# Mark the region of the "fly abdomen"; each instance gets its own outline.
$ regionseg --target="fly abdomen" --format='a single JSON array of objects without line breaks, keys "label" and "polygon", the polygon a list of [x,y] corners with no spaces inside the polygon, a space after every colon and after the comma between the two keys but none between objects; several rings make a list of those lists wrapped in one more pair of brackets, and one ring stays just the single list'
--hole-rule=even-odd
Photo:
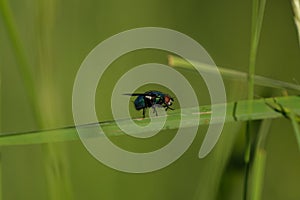
[{"label": "fly abdomen", "polygon": [[134,103],[136,110],[140,110],[146,107],[145,105],[145,101],[143,96],[138,96],[134,102]]}]

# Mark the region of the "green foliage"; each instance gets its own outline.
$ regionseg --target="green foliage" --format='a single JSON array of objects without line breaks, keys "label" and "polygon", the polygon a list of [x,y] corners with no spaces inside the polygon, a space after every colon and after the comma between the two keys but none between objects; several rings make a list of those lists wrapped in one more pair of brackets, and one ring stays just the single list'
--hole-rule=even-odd
[{"label": "green foliage", "polygon": [[[251,126],[254,133],[257,128],[257,121],[263,120],[260,130],[253,137],[254,147],[249,189],[251,198],[258,199],[262,195],[263,199],[299,199],[299,155],[294,136],[286,133],[294,132],[299,141],[299,97],[292,95],[299,94],[300,85],[290,83],[293,78],[299,81],[299,50],[290,2],[285,1],[258,1],[229,2],[199,1],[135,1],[130,4],[125,1],[40,1],[36,0],[22,1],[14,1],[0,0],[0,26],[1,82],[1,134],[0,138],[1,154],[1,176],[3,183],[0,188],[5,199],[68,199],[177,199],[199,199],[212,200],[219,196],[223,200],[241,199],[243,175],[242,154],[244,146],[244,121],[255,120]],[[117,172],[101,164],[91,157],[78,139],[75,127],[67,125],[72,124],[71,101],[72,86],[76,72],[87,53],[96,45],[108,37],[127,29],[144,26],[157,26],[171,28],[182,32],[192,37],[206,48],[217,64],[225,81],[227,94],[229,100],[225,128],[217,145],[208,157],[199,161],[197,154],[210,118],[210,106],[201,106],[200,123],[198,134],[193,144],[183,156],[170,166],[154,173],[137,175]],[[125,59],[118,59],[108,71],[109,73],[98,83],[102,95],[109,101],[111,88],[121,75],[132,67],[145,62],[152,62],[158,54],[132,52],[132,55],[124,55]],[[195,119],[200,116],[193,113],[193,108],[179,109],[169,112],[166,125],[155,141],[148,146],[163,146],[177,128],[181,112],[189,113],[190,120]],[[177,69],[197,84],[192,84],[202,105],[209,104],[209,94],[205,93],[205,85],[197,82],[193,72],[188,65],[177,57],[172,57]],[[143,145],[138,142],[125,142],[126,138],[116,125],[115,120],[100,124],[111,139],[134,151]],[[100,97],[96,102],[103,105],[97,108],[97,114],[107,120],[112,119],[108,104]],[[290,97],[279,97],[281,90],[288,90]],[[142,121],[134,120],[139,125],[148,124],[148,119]],[[244,102],[248,81],[249,99]],[[267,125],[269,120],[275,121],[268,131]],[[209,66],[199,64],[203,69],[209,72]],[[260,142],[269,133],[267,142]],[[155,60],[164,63],[165,57],[160,55],[162,59]],[[262,99],[271,96],[276,96],[276,103],[272,98]],[[252,96],[260,96],[260,99],[252,100]],[[195,124],[185,123],[186,128]],[[253,2],[253,13],[251,13],[251,2]],[[253,105],[249,113],[249,102]],[[296,25],[299,21],[295,14]],[[262,29],[262,15],[264,20]],[[51,129],[57,127],[65,128]]]}]

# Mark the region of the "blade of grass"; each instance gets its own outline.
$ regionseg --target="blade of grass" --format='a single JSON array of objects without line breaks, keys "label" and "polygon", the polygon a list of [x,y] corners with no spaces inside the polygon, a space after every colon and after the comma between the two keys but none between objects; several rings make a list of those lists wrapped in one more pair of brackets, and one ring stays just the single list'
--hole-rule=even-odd
[{"label": "blade of grass", "polygon": [[[198,173],[203,174],[203,171],[208,171],[211,173],[208,175],[200,176],[201,181],[199,181],[198,185],[195,190],[194,198],[191,199],[198,200],[219,199],[223,199],[223,195],[221,198],[217,198],[221,185],[221,181],[223,177],[223,173],[226,171],[226,167],[230,159],[236,138],[240,132],[241,127],[243,123],[230,122],[224,126],[221,137],[214,149],[210,154],[210,155],[205,158],[205,162],[202,163],[202,170]],[[204,188],[203,183],[206,183]]]},{"label": "blade of grass", "polygon": [[[178,68],[185,70],[190,70],[190,71],[194,70],[193,66],[194,67],[204,72],[205,73],[216,73],[216,71],[211,66],[207,64],[194,61],[192,61],[193,65],[189,62],[181,58],[176,56],[170,55],[168,58],[168,62],[170,66]],[[285,89],[289,90],[300,91],[300,85],[298,85],[290,83],[272,79],[266,77],[255,75],[254,76],[254,84],[259,86],[268,87],[279,89]],[[237,71],[221,67],[218,66],[218,69],[223,78],[230,79],[228,80],[232,80],[243,81],[241,82],[247,81],[248,74],[244,72]]]},{"label": "blade of grass", "polygon": [[266,101],[267,105],[271,108],[277,112],[281,114],[286,118],[290,120],[292,120],[291,121],[294,131],[298,145],[300,151],[300,132],[299,127],[300,119],[300,115],[294,112],[295,111],[287,106],[285,106],[280,103],[275,100],[277,99],[273,99],[273,103],[271,102]]},{"label": "blade of grass", "polygon": [[[2,97],[1,99],[2,95],[2,80],[1,82],[2,78],[1,80],[2,76],[2,71],[0,71],[0,132],[2,129]],[[3,198],[2,189],[3,188],[2,183],[3,183],[2,176],[2,155],[1,146],[0,149],[0,200],[4,199]]]},{"label": "blade of grass", "polygon": [[294,15],[294,18],[298,34],[298,39],[299,45],[300,47],[300,0],[292,0],[292,5],[295,17]]},{"label": "blade of grass", "polygon": [[253,175],[251,181],[251,189],[252,193],[251,194],[250,199],[256,200],[260,200],[263,188],[264,172],[265,171],[266,159],[265,142],[266,138],[271,126],[272,120],[270,119],[266,119],[261,122],[261,123],[259,132],[257,136],[256,147],[254,154],[253,165],[251,171]]},{"label": "blade of grass", "polygon": [[3,184],[2,175],[2,171],[3,173],[2,168],[2,153],[0,153],[0,200],[4,199],[3,198],[3,187],[2,184],[3,186],[2,182]]},{"label": "blade of grass", "polygon": [[255,158],[253,162],[253,182],[251,191],[252,191],[250,199],[255,200],[259,200],[261,199],[261,195],[263,188],[263,184],[264,174],[266,162],[266,153],[263,149],[259,149],[255,154]]},{"label": "blade of grass", "polygon": [[300,132],[299,127],[300,119],[299,115],[297,115],[292,111],[291,110],[288,114],[289,118],[291,121],[294,131],[295,135],[299,150],[300,152]]},{"label": "blade of grass", "polygon": [[[2,133],[0,137],[0,146],[22,145],[33,144],[39,144],[53,142],[58,142],[75,140],[79,140],[75,126],[58,129],[18,133]],[[284,117],[281,113],[276,112],[267,105],[265,101],[273,101],[273,97],[268,99],[251,100],[253,107],[252,113],[248,114],[247,112],[248,108],[248,100],[227,103],[226,119],[225,123],[238,121],[238,122],[242,121],[255,120],[270,119]],[[206,125],[210,123],[211,114],[210,109],[211,106],[200,106],[200,113],[196,113],[194,112],[197,108],[190,108],[178,109],[173,111],[169,111],[166,123],[162,130],[177,129],[179,128],[182,112],[189,117],[182,125],[184,127],[189,127],[196,126],[195,119],[198,119],[200,114],[200,125]],[[78,127],[81,128],[92,129],[96,126],[101,125],[104,133],[109,137],[119,136],[124,134],[118,127],[116,121],[108,121],[104,122],[82,125]],[[289,109],[298,114],[300,113],[300,96],[289,96],[287,97],[279,97],[275,100],[284,106],[291,108]],[[147,125],[150,121],[148,117],[143,120],[135,119],[134,120],[137,124],[143,126]],[[119,119],[125,121],[130,119]],[[215,123],[218,123],[218,120],[214,120]],[[145,129],[145,132],[152,131]],[[89,136],[93,138],[93,135]],[[144,132],[139,133],[143,134]]]},{"label": "blade of grass", "polygon": [[0,0],[0,12],[2,16],[4,24],[4,25],[8,34],[8,39],[10,40],[17,63],[18,69],[23,82],[27,97],[29,99],[29,103],[31,108],[33,112],[34,118],[36,122],[36,126],[40,128],[41,120],[40,122],[41,117],[38,111],[37,105],[37,96],[36,89],[34,86],[34,79],[30,70],[30,67],[27,60],[25,52],[23,48],[22,43],[18,34],[17,28],[15,27],[15,23],[14,18],[12,14],[12,12],[8,4],[7,0]]},{"label": "blade of grass", "polygon": [[[10,41],[12,45],[13,50],[18,65],[18,69],[23,82],[24,87],[27,92],[26,93],[27,97],[29,101],[29,105],[31,108],[33,112],[33,116],[36,122],[36,126],[40,128],[41,120],[40,122],[41,117],[39,113],[36,104],[37,106],[37,98],[34,86],[34,80],[31,74],[29,65],[26,58],[25,52],[22,46],[21,41],[18,35],[13,16],[7,1],[5,0],[0,0],[0,14],[2,17],[4,24],[4,26],[8,34],[8,38]],[[0,179],[1,181],[0,190],[1,191],[0,196],[1,200],[2,198],[2,157],[0,161],[1,169],[0,167],[1,174]]]},{"label": "blade of grass", "polygon": [[[33,112],[37,127],[42,127],[46,124],[43,122],[51,120],[45,116],[40,115],[39,108],[40,99],[38,95],[37,89],[34,81],[35,81],[31,72],[30,67],[15,24],[13,15],[8,3],[6,0],[0,0],[0,11],[3,17],[5,27],[8,33],[8,36],[11,42],[16,59],[18,63],[18,70],[22,78],[27,95],[29,100],[30,106]],[[58,150],[50,144],[48,144],[44,147],[45,157],[44,155],[45,161],[46,171],[48,182],[48,187],[49,195],[55,195],[49,198],[52,199],[57,199],[59,195],[61,199],[73,199],[67,194],[70,194],[70,178],[66,174],[68,172],[62,173],[58,171],[65,167],[65,163],[61,164],[67,160],[63,158],[59,159],[59,154],[63,154],[63,152]],[[66,175],[64,180],[60,180],[60,177],[55,179],[52,177],[57,177],[61,174]],[[50,8],[47,5],[41,12],[47,11]],[[46,28],[52,24],[47,23],[40,23],[43,24],[47,24]],[[40,66],[48,66],[43,64]],[[39,5],[43,3],[42,0]]]},{"label": "blade of grass", "polygon": [[[38,61],[39,65],[37,67],[39,73],[38,86],[37,86],[39,93],[39,105],[40,110],[43,110],[42,123],[42,127],[51,127],[55,126],[56,122],[61,120],[60,117],[64,115],[60,112],[64,109],[58,108],[62,99],[56,99],[60,97],[53,85],[57,82],[53,79],[54,75],[53,70],[54,70],[53,57],[53,36],[55,26],[56,6],[57,1],[53,0],[51,1],[39,1],[36,5],[36,27],[37,37]],[[73,199],[72,194],[70,172],[66,169],[69,169],[69,165],[66,146],[52,143],[43,144],[42,148],[44,152],[44,156],[43,156],[48,188],[49,199],[62,199],[69,200]]]},{"label": "blade of grass", "polygon": [[[248,199],[248,188],[250,172],[250,167],[251,167],[250,163],[250,159],[252,155],[251,154],[252,144],[251,129],[251,121],[247,121],[246,128],[246,133],[245,131],[246,137],[245,135],[246,143],[244,157],[245,167],[244,184],[243,199],[246,200]],[[250,113],[252,112],[252,109],[250,110],[249,108],[251,107],[252,108],[252,106],[253,105],[249,104],[247,112]],[[251,118],[250,120],[252,120]]]},{"label": "blade of grass", "polygon": [[[252,11],[252,19],[251,38],[250,51],[249,60],[249,64],[248,87],[248,100],[252,100],[254,97],[254,83],[255,67],[259,42],[262,23],[263,19],[266,0],[253,0]],[[250,162],[253,139],[251,134],[252,132],[251,120],[249,120],[248,122],[247,120],[246,139],[245,161],[246,165],[245,173],[244,188],[243,199],[246,200],[248,199],[248,192],[249,194],[248,187],[248,181],[250,174],[250,168],[251,164]],[[248,113],[252,113],[252,101],[249,101],[248,109]]]},{"label": "blade of grass", "polygon": [[251,39],[250,51],[249,62],[249,66],[248,87],[248,99],[253,99],[254,95],[254,84],[255,66],[257,54],[257,49],[260,37],[261,28],[262,24],[266,0],[260,0],[262,1],[257,0],[253,0],[252,14],[252,18]]}]

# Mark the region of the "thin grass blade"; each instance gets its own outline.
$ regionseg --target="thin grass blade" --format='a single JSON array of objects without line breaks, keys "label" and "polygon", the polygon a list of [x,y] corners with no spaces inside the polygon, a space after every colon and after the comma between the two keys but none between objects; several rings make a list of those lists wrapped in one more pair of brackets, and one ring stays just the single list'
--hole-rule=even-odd
[{"label": "thin grass blade", "polygon": [[[168,58],[168,62],[170,66],[181,69],[186,70],[193,71],[194,67],[199,70],[203,71],[205,73],[210,73],[212,74],[217,72],[209,65],[204,63],[201,63],[196,61],[192,61],[194,65],[193,65],[189,62],[181,58],[176,56],[170,55]],[[300,85],[295,84],[281,81],[272,79],[265,77],[257,75],[254,75],[254,84],[260,86],[274,88],[282,90],[286,89],[287,90],[300,91]],[[247,73],[229,69],[222,67],[218,67],[218,69],[223,78],[230,80],[239,81],[243,82],[247,81],[248,74]]]},{"label": "thin grass blade", "polygon": [[299,120],[299,116],[297,116],[292,110],[289,115],[289,117],[291,120],[291,121],[294,131],[296,138],[296,139],[298,146],[300,152],[300,132],[299,125],[300,121]]},{"label": "thin grass blade", "polygon": [[300,48],[300,0],[292,0],[292,5],[294,13],[294,19],[296,26],[298,34],[298,38],[299,46]]},{"label": "thin grass blade", "polygon": [[[72,126],[63,128],[50,130],[26,132],[22,133],[2,133],[0,137],[0,146],[22,145],[33,144],[37,144],[78,140],[79,138],[76,131],[76,127]],[[234,102],[229,102],[226,104],[227,108],[225,123],[238,121],[237,122],[247,121],[251,119],[254,120],[270,119],[283,117],[283,115],[270,108],[266,102],[273,102],[273,98],[266,99],[251,100],[253,107],[252,113],[247,113],[249,100],[246,100]],[[199,120],[199,114],[200,118],[199,125],[206,125],[211,123],[211,105],[201,106],[199,108],[189,108],[179,109],[168,112],[167,120],[165,125],[161,130],[167,130],[178,129],[179,126],[188,127],[196,126],[197,124],[195,119]],[[119,129],[116,121],[107,121],[105,122],[97,122],[90,124],[84,124],[79,127],[93,130],[92,129],[96,126],[100,125],[103,130],[102,136],[114,137],[126,134]],[[280,97],[276,98],[276,101],[286,107],[289,107],[295,114],[300,114],[300,96],[288,96],[286,97]],[[143,120],[137,119],[133,119],[138,125],[143,126],[147,125],[150,121],[149,117]],[[181,117],[182,113],[188,116],[186,121],[180,124]],[[145,132],[139,134],[143,134],[149,131],[154,131],[145,129]],[[125,121],[131,119],[118,119]],[[217,119],[212,122],[218,123]],[[200,110],[200,112],[196,112],[194,111]]]},{"label": "thin grass blade", "polygon": [[266,119],[261,122],[261,123],[259,132],[257,136],[256,148],[254,154],[254,158],[251,172],[252,176],[251,183],[251,189],[252,193],[251,194],[250,199],[255,200],[260,200],[262,195],[264,178],[266,162],[266,157],[267,155],[265,149],[265,141],[270,129],[272,121],[271,119]]}]

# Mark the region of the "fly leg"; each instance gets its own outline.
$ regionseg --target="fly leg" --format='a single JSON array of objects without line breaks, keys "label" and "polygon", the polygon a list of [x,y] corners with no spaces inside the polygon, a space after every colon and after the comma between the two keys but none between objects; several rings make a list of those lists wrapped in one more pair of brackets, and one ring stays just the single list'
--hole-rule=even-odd
[{"label": "fly leg", "polygon": [[157,112],[155,104],[154,106],[152,106],[153,110],[153,114],[154,112],[156,117],[157,117]]},{"label": "fly leg", "polygon": [[160,108],[163,106],[159,104],[155,104],[151,107],[153,108],[153,113],[157,114],[155,115],[158,116],[158,113],[156,108],[159,107]]},{"label": "fly leg", "polygon": [[143,118],[145,118],[145,109],[147,108],[143,108]]},{"label": "fly leg", "polygon": [[157,109],[156,111],[156,106],[154,105],[152,106],[153,110],[153,113],[157,114],[155,115],[158,116]]}]

